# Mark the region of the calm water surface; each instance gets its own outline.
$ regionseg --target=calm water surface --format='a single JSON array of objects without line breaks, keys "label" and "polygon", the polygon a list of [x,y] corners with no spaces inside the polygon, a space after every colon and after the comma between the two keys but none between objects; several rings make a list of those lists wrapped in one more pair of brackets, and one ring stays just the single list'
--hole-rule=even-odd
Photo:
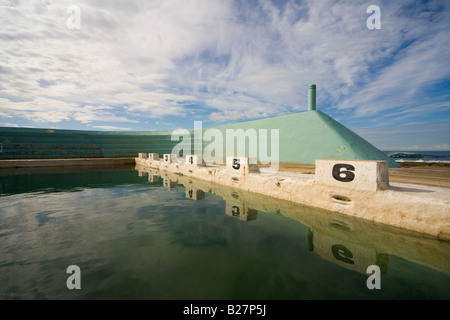
[{"label": "calm water surface", "polygon": [[[428,238],[325,211],[301,206],[165,173],[128,169],[90,170],[76,169],[57,172],[29,171],[0,171],[0,299],[450,299],[450,243]],[[81,290],[69,290],[65,284],[69,276],[66,272],[69,265],[78,265],[81,271]],[[381,270],[381,289],[368,289],[366,283],[369,276],[366,272],[368,265],[378,265]]]}]

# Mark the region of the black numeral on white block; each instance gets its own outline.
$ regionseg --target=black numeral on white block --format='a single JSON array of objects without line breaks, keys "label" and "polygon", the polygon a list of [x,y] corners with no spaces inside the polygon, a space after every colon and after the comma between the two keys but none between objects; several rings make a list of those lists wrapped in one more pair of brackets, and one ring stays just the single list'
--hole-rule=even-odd
[{"label": "black numeral on white block", "polygon": [[370,191],[385,190],[389,189],[389,175],[387,161],[371,160],[355,160],[347,159],[343,160],[335,159],[317,159],[315,169],[315,182],[322,185],[341,187],[359,190],[366,190]]},{"label": "black numeral on white block", "polygon": [[159,154],[155,153],[150,153],[149,152],[148,157],[151,161],[158,161],[159,159]]},{"label": "black numeral on white block", "polygon": [[232,166],[235,170],[239,170],[240,166],[240,159],[235,158],[234,157]]},{"label": "black numeral on white block", "polygon": [[243,176],[249,173],[250,173],[249,166],[249,158],[247,157],[227,157],[226,161],[226,165],[227,169],[228,170],[236,174],[243,175]]},{"label": "black numeral on white block", "polygon": [[203,160],[201,155],[186,155],[186,159],[185,163],[188,164],[195,166],[202,166],[203,164]]},{"label": "black numeral on white block", "polygon": [[[332,174],[333,178],[339,181],[344,182],[348,182],[353,181],[355,177],[355,173],[352,171],[355,171],[355,167],[353,165],[347,164],[337,164],[333,166],[332,170]],[[342,169],[346,169],[347,170],[342,170]]]}]

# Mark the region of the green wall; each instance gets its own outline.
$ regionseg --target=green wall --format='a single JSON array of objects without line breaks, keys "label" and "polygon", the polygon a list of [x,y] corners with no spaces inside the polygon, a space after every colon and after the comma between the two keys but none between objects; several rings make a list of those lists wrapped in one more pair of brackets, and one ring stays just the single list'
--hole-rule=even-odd
[{"label": "green wall", "polygon": [[[259,129],[267,129],[268,152],[276,150],[276,146],[272,146],[270,133],[272,129],[278,129],[279,135],[279,162],[314,164],[317,159],[387,160],[390,167],[398,167],[397,163],[387,155],[353,132],[322,112],[314,110],[290,115],[215,127],[223,136],[223,156],[226,156],[226,129],[241,129],[245,132],[252,129],[259,134]],[[33,159],[56,158],[82,158],[135,157],[140,152],[161,154],[170,153],[178,141],[171,141],[172,131],[148,132],[111,132],[97,131],[55,130],[19,128],[0,128],[0,141],[2,148],[0,159]],[[194,147],[194,130],[191,129],[192,152]],[[203,141],[203,149],[211,143],[208,141]],[[248,140],[246,155],[249,155]],[[202,128],[204,133],[209,128]]]},{"label": "green wall", "polygon": [[135,157],[140,152],[149,152],[149,150],[153,150],[158,153],[170,153],[175,143],[171,141],[171,132],[114,132],[92,131],[61,130],[55,129],[51,131],[43,129],[13,128],[0,128],[0,142],[2,145],[2,152],[0,152],[0,159],[38,159],[61,158],[102,158],[125,157]]}]

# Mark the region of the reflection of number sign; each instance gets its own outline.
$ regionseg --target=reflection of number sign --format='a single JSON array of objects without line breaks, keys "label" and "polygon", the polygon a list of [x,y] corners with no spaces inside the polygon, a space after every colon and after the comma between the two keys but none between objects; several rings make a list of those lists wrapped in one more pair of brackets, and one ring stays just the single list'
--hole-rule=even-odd
[{"label": "reflection of number sign", "polygon": [[332,253],[333,255],[336,259],[345,263],[352,264],[354,264],[352,252],[346,247],[344,245],[336,244],[331,247]]},{"label": "reflection of number sign", "polygon": [[235,170],[239,170],[240,166],[240,159],[234,158],[233,161],[232,166]]},{"label": "reflection of number sign", "polygon": [[168,161],[168,155],[165,155],[165,161]]},{"label": "reflection of number sign", "polygon": [[[354,180],[355,176],[354,172],[352,171],[355,171],[355,167],[353,165],[347,164],[341,164],[341,163],[333,166],[332,170],[332,174],[333,178],[339,181],[344,182],[349,182]],[[342,170],[342,169],[346,169],[347,170]]]},{"label": "reflection of number sign", "polygon": [[191,155],[189,158],[189,163],[192,164],[193,164],[193,158]]},{"label": "reflection of number sign", "polygon": [[238,206],[233,206],[232,209],[232,215],[236,217],[239,217],[240,215],[240,210]]}]

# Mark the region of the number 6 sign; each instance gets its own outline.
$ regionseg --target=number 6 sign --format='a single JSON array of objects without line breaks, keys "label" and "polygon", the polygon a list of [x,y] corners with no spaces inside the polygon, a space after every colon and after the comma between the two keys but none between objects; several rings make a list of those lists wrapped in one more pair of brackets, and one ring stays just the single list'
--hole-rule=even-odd
[{"label": "number 6 sign", "polygon": [[315,182],[318,184],[333,186],[361,190],[373,191],[389,189],[388,165],[386,161],[368,160],[324,160],[316,160],[315,173]]},{"label": "number 6 sign", "polygon": [[[355,172],[355,167],[353,166],[354,165],[338,163],[340,164],[335,164],[332,169],[332,177],[338,181],[347,182],[353,181],[355,177],[354,170]],[[346,169],[347,170],[342,170],[342,169]]]}]

